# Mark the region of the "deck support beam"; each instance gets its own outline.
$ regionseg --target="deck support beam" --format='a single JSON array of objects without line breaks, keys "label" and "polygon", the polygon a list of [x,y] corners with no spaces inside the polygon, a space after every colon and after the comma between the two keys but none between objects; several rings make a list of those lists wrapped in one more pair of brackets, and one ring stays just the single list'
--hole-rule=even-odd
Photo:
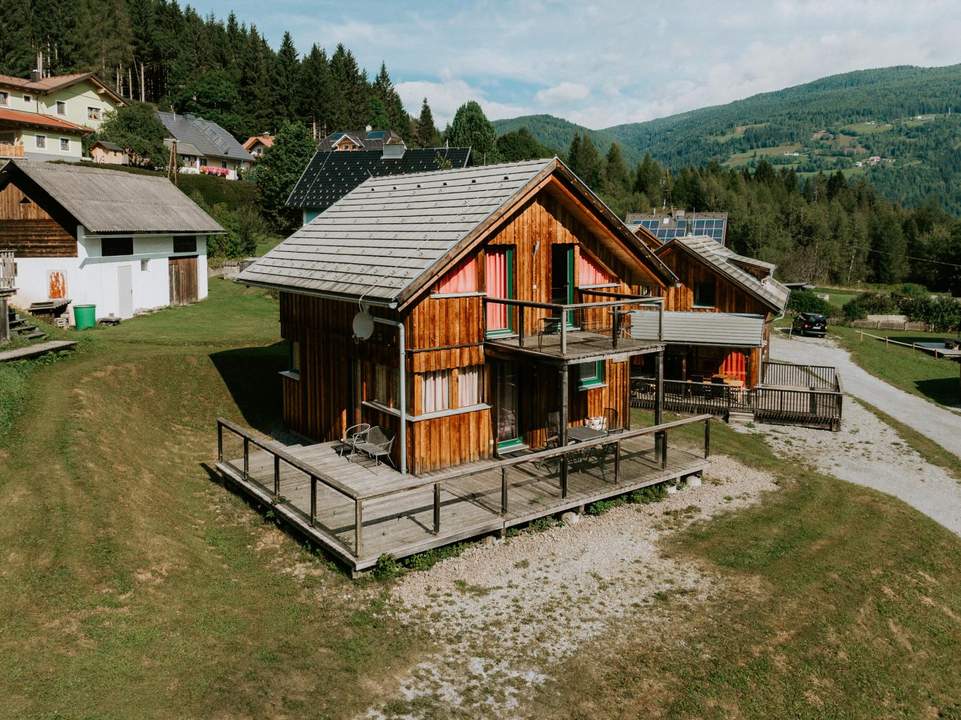
[{"label": "deck support beam", "polygon": [[441,495],[439,483],[435,483],[433,487],[433,534],[438,535],[440,531],[440,510],[441,506],[440,499]]},{"label": "deck support beam", "polygon": [[[664,397],[664,360],[665,352],[663,348],[655,355],[656,377],[656,390],[654,412],[654,425],[660,425],[663,421]],[[666,438],[664,432],[659,432],[655,434],[655,457],[662,458],[666,457],[666,452],[662,447],[665,443]]]},{"label": "deck support beam", "polygon": [[[561,395],[559,431],[559,447],[566,447],[568,442],[569,404],[569,365],[565,364],[561,369]],[[568,458],[566,454],[561,457],[560,470],[560,486],[562,499],[567,497],[568,481]],[[562,322],[562,332],[566,323]]]},{"label": "deck support beam", "polygon": [[355,556],[358,558],[362,557],[363,547],[363,542],[362,538],[363,530],[363,519],[362,500],[358,498],[355,502]]},{"label": "deck support beam", "polygon": [[508,512],[508,493],[507,472],[507,468],[501,468],[501,514],[503,515]]}]

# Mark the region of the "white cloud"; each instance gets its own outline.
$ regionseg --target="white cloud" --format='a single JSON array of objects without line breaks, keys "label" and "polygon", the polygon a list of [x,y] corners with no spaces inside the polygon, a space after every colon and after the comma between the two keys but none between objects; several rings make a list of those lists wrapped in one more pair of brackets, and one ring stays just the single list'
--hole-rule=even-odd
[{"label": "white cloud", "polygon": [[501,119],[529,113],[532,108],[508,103],[503,103],[488,99],[482,90],[473,86],[462,80],[450,78],[439,81],[414,81],[397,83],[396,88],[405,106],[411,114],[418,116],[422,101],[426,97],[437,125],[441,130],[450,121],[458,108],[470,99],[478,101],[489,119]]},{"label": "white cloud", "polygon": [[535,98],[538,102],[548,106],[558,104],[562,104],[582,100],[590,94],[590,90],[586,85],[565,81],[546,89],[541,90],[536,93]]}]

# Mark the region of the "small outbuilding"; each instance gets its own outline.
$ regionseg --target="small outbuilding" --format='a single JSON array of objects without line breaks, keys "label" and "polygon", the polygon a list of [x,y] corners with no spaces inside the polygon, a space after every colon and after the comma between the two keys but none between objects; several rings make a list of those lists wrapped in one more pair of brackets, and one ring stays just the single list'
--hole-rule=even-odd
[{"label": "small outbuilding", "polygon": [[209,236],[225,232],[219,224],[164,177],[106,169],[17,159],[0,166],[0,251],[13,251],[17,268],[17,290],[12,305],[28,309],[34,303],[48,303],[96,305],[96,317],[129,318],[136,313],[175,304],[189,304],[207,296],[207,243]]}]

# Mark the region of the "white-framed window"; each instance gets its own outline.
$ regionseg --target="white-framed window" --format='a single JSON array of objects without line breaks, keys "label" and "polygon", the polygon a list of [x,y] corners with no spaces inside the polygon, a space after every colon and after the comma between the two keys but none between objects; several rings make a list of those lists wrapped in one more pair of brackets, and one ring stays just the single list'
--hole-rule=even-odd
[{"label": "white-framed window", "polygon": [[471,407],[481,403],[481,383],[482,373],[479,365],[465,368],[442,370],[423,373],[422,377],[421,404],[420,412],[424,414]]},{"label": "white-framed window", "polygon": [[26,104],[32,103],[32,96],[24,94],[23,99]]},{"label": "white-framed window", "polygon": [[462,369],[458,373],[458,406],[464,408],[482,403],[482,369],[479,365]]},{"label": "white-framed window", "polygon": [[35,135],[35,145],[37,149],[42,149],[46,147],[46,137],[43,135]]},{"label": "white-framed window", "polygon": [[56,101],[56,111],[58,115],[66,115],[66,105],[65,101]]},{"label": "white-framed window", "polygon": [[88,120],[99,121],[101,118],[101,108],[95,107],[87,107],[87,116]]},{"label": "white-framed window", "polygon": [[423,378],[422,403],[422,413],[430,413],[451,409],[451,370],[443,370],[424,373]]},{"label": "white-framed window", "polygon": [[369,399],[388,408],[395,408],[399,407],[397,370],[386,365],[378,364],[374,368],[373,381],[369,390]]},{"label": "white-framed window", "polygon": [[4,106],[8,105],[9,101],[9,94],[4,91],[0,91],[0,105]]},{"label": "white-framed window", "polygon": [[60,138],[60,151],[69,151],[70,147],[70,142],[68,138]]}]

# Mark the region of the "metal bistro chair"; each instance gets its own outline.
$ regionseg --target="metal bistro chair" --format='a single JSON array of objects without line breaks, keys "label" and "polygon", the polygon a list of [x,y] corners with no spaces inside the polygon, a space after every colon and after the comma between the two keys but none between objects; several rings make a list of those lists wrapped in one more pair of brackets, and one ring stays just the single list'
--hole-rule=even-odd
[{"label": "metal bistro chair", "polygon": [[341,441],[341,446],[338,450],[338,454],[342,456],[349,450],[348,460],[354,455],[356,443],[365,440],[367,433],[371,430],[371,425],[367,423],[361,423],[348,427],[345,431]]},{"label": "metal bistro chair", "polygon": [[[554,449],[560,446],[560,411],[552,411],[547,414],[546,433],[546,437],[544,446],[542,450]],[[535,466],[551,474],[559,469],[560,457],[553,457],[534,462]]]},{"label": "metal bistro chair", "polygon": [[368,432],[364,440],[355,444],[356,451],[363,453],[375,461],[379,467],[382,458],[386,458],[392,467],[396,468],[391,457],[391,452],[395,437],[390,431],[386,431],[378,426],[372,426]]}]

